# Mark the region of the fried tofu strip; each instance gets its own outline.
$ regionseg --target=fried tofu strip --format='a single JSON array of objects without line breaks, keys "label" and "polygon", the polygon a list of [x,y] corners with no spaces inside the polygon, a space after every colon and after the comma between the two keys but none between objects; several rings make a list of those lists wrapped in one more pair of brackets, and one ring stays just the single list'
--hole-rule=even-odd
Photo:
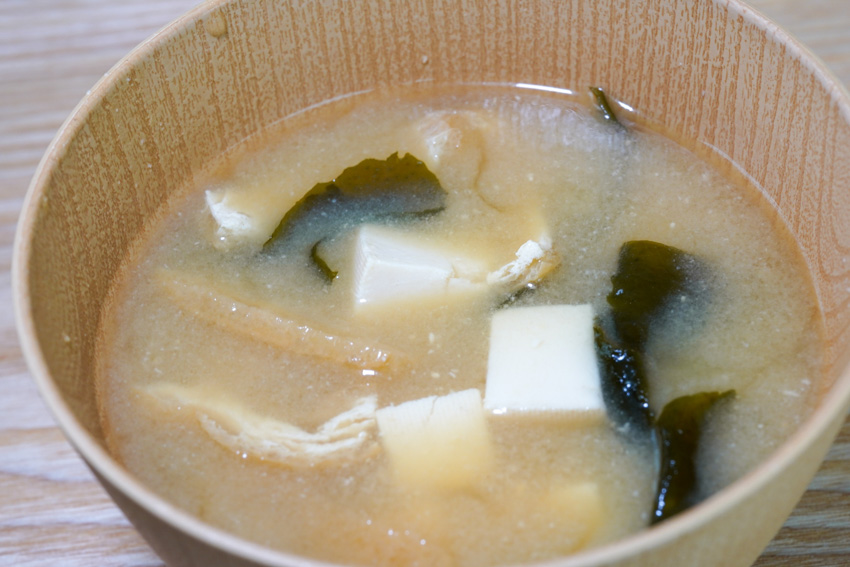
[{"label": "fried tofu strip", "polygon": [[488,274],[487,283],[491,285],[500,285],[512,291],[516,291],[530,284],[540,281],[550,272],[559,266],[560,259],[552,246],[551,240],[547,237],[542,237],[538,240],[528,240],[517,251],[515,260]]},{"label": "fried tofu strip", "polygon": [[377,399],[374,395],[358,399],[350,409],[330,419],[312,433],[289,423],[251,411],[227,396],[203,387],[188,387],[177,384],[161,382],[147,387],[144,391],[159,401],[194,410],[201,427],[215,442],[239,454],[286,466],[299,467],[325,466],[366,459],[378,453],[380,449],[375,436],[376,424],[375,414]]},{"label": "fried tofu strip", "polygon": [[158,274],[159,285],[181,309],[207,322],[229,331],[282,349],[286,351],[330,360],[360,369],[380,370],[397,368],[405,364],[405,357],[379,345],[370,343],[361,339],[328,332],[279,312],[275,307],[252,304],[200,276],[164,270]]}]

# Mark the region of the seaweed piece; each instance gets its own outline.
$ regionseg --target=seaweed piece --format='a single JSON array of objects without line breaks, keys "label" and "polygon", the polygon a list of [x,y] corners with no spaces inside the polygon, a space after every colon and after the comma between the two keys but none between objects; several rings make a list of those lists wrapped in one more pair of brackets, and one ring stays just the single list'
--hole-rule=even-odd
[{"label": "seaweed piece", "polygon": [[642,356],[638,351],[617,346],[610,342],[599,324],[594,326],[594,332],[597,355],[602,376],[602,388],[604,401],[611,417],[619,427],[639,437],[647,437],[652,430],[654,414],[650,406]]},{"label": "seaweed piece", "polygon": [[531,282],[520,288],[509,293],[496,307],[496,309],[500,309],[512,306],[517,302],[524,298],[533,294],[538,288],[538,284]]},{"label": "seaweed piece", "polygon": [[706,268],[699,259],[677,248],[651,241],[630,241],[623,244],[620,251],[617,270],[611,279],[613,285],[612,292],[606,297],[611,309],[615,334],[624,347],[643,351],[648,338],[650,327],[669,305],[672,299],[677,298],[681,305],[704,299],[706,287]]},{"label": "seaweed piece", "polygon": [[698,475],[695,460],[706,414],[722,399],[734,395],[734,391],[702,393],[678,398],[667,404],[657,419],[651,407],[645,377],[643,358],[651,332],[657,333],[656,325],[666,316],[672,301],[686,309],[699,308],[707,297],[708,281],[708,268],[701,260],[677,248],[651,241],[628,241],[620,249],[617,271],[611,278],[613,289],[606,299],[611,307],[610,322],[618,341],[609,340],[599,324],[595,326],[596,347],[603,378],[603,396],[613,419],[622,427],[639,435],[638,439],[654,443],[660,458],[659,477],[651,523],[655,524],[686,509],[698,501]]},{"label": "seaweed piece", "polygon": [[654,414],[651,408],[643,359],[651,328],[665,312],[672,299],[678,298],[679,304],[691,305],[696,303],[690,299],[703,299],[705,286],[705,266],[693,256],[673,247],[650,241],[628,241],[621,248],[616,272],[612,277],[612,290],[606,299],[611,307],[609,329],[615,337],[609,338],[598,323],[595,328],[596,349],[603,381],[603,393],[606,405],[617,425],[636,435],[645,436],[651,432]]},{"label": "seaweed piece", "polygon": [[698,472],[696,468],[695,460],[706,415],[719,401],[735,395],[734,389],[723,392],[706,392],[677,398],[666,405],[657,421],[656,430],[660,448],[660,472],[651,524],[655,524],[673,516],[698,502]]},{"label": "seaweed piece", "polygon": [[329,284],[338,276],[338,271],[332,270],[325,260],[321,256],[318,249],[323,241],[317,241],[312,247],[310,253],[310,258],[315,265]]},{"label": "seaweed piece", "polygon": [[401,158],[395,153],[384,160],[367,159],[345,170],[330,182],[318,183],[287,212],[270,238],[264,245],[264,252],[274,254],[309,254],[320,241],[363,223],[426,217],[445,209],[446,192],[437,178],[422,161],[409,154]]},{"label": "seaweed piece", "polygon": [[603,120],[619,126],[622,126],[613,110],[603,89],[599,87],[590,87],[589,89],[593,97],[595,105]]}]

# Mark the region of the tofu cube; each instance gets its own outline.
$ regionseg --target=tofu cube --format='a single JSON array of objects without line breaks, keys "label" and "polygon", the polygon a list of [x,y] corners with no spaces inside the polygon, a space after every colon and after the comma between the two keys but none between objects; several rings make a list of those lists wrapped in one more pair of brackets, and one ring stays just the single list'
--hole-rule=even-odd
[{"label": "tofu cube", "polygon": [[600,489],[597,483],[589,481],[555,487],[551,490],[547,501],[550,507],[556,511],[558,517],[573,520],[576,525],[581,527],[575,531],[577,547],[584,546],[599,530],[603,526],[605,518],[603,500]]},{"label": "tofu cube", "polygon": [[501,497],[511,502],[514,514],[525,519],[521,525],[516,525],[517,535],[530,543],[538,540],[541,548],[548,546],[552,540],[556,540],[559,549],[566,553],[578,551],[593,543],[596,536],[609,518],[600,486],[595,481],[567,480],[553,480],[543,485],[536,483],[515,482]]},{"label": "tofu cube", "polygon": [[480,392],[474,388],[439,397],[432,396],[382,408],[375,413],[381,441],[388,457],[398,482],[419,487],[443,489],[461,489],[472,484],[490,469],[493,459],[493,454]]},{"label": "tofu cube", "polygon": [[589,545],[605,523],[606,515],[603,497],[599,485],[590,481],[562,484],[557,484],[544,493],[540,505],[539,512],[547,527],[551,526],[560,533],[559,542],[572,551],[577,551]]},{"label": "tofu cube", "polygon": [[499,311],[492,317],[486,388],[484,406],[499,414],[510,410],[578,412],[588,417],[604,415],[605,409],[602,393],[593,330],[594,313],[591,305],[553,305],[513,308]]},{"label": "tofu cube", "polygon": [[363,225],[358,232],[355,255],[354,280],[354,294],[357,307],[380,305],[425,298],[442,297],[451,294],[469,293],[486,289],[484,282],[486,271],[474,261],[454,254],[450,250],[422,243],[413,237],[398,230],[383,226]]}]

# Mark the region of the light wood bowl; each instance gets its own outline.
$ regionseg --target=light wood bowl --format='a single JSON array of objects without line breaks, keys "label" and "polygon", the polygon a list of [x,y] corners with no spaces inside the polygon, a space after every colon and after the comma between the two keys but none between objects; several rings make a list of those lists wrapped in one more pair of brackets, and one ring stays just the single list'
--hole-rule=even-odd
[{"label": "light wood bowl", "polygon": [[145,231],[165,200],[215,156],[271,122],[327,99],[388,84],[419,82],[525,83],[572,88],[601,85],[677,136],[708,145],[729,158],[766,191],[796,238],[810,267],[826,322],[828,392],[813,415],[792,438],[756,470],[705,503],[672,520],[617,543],[551,563],[563,566],[750,566],[787,517],[817,469],[846,414],[850,397],[850,263],[850,96],[812,55],[776,26],[737,0],[502,0],[334,1],[220,0],[199,7],[138,48],[116,66],[80,104],[51,145],[33,181],[20,222],[14,261],[15,304],[26,358],[43,395],[66,434],[131,521],[170,566],[318,565],[313,561],[268,550],[212,528],[157,497],[108,455],[99,426],[92,379],[95,337],[104,298],[132,240]]}]

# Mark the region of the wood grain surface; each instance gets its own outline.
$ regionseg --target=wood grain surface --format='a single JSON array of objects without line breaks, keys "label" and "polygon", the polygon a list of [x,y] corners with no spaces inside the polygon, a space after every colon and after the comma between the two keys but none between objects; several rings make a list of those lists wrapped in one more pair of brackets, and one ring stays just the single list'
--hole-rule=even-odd
[{"label": "wood grain surface", "polygon": [[[0,566],[159,566],[163,565],[112,503],[55,426],[26,369],[14,329],[10,271],[14,231],[26,188],[39,160],[59,126],[94,83],[133,46],[197,3],[193,0],[4,0],[0,1]],[[815,567],[850,565],[850,425],[848,421],[804,498],[756,565],[760,567],[796,566]],[[850,84],[850,5],[844,0],[752,0],[752,5],[787,28],[825,62],[845,85]]]}]

